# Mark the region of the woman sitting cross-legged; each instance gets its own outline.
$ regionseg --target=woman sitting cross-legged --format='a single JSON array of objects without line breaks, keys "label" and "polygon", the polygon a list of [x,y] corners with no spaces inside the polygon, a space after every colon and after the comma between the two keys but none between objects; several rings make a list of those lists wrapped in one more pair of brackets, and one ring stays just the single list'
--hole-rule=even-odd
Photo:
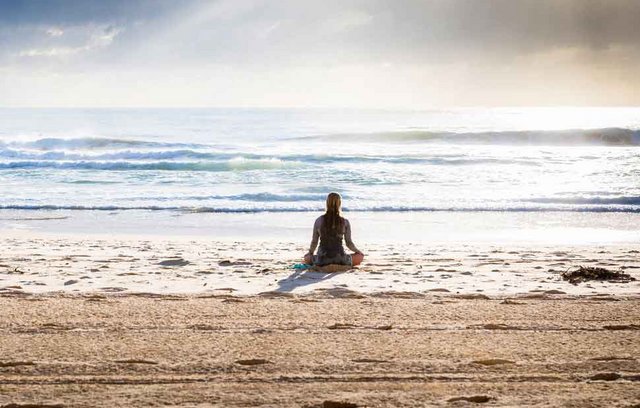
[{"label": "woman sitting cross-legged", "polygon": [[[364,254],[356,247],[351,238],[351,229],[349,221],[340,215],[341,203],[341,197],[338,193],[332,192],[327,196],[326,203],[326,213],[316,219],[313,228],[313,232],[312,239],[309,251],[304,257],[304,263],[319,266],[323,266],[333,264],[357,266],[364,260]],[[346,254],[342,244],[343,238],[347,247],[355,253],[352,254]],[[313,255],[318,244],[318,240],[320,243],[317,254]]]}]

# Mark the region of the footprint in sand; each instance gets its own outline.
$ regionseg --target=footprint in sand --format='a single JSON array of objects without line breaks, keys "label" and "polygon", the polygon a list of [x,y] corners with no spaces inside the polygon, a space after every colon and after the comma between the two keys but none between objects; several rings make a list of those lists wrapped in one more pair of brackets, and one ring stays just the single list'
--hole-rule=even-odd
[{"label": "footprint in sand", "polygon": [[597,357],[589,359],[589,360],[594,361],[616,361],[620,360],[625,361],[635,361],[635,359],[631,357],[624,357],[610,356],[606,356],[604,357]]},{"label": "footprint in sand", "polygon": [[348,402],[338,401],[333,401],[327,400],[322,403],[321,408],[357,408],[358,406],[357,404]]},{"label": "footprint in sand", "polygon": [[162,261],[159,262],[158,265],[165,266],[185,266],[190,264],[190,262],[181,258],[171,258],[173,259],[169,259]]},{"label": "footprint in sand", "polygon": [[105,292],[120,292],[128,290],[126,289],[128,288],[118,287],[103,287],[98,289]]},{"label": "footprint in sand", "polygon": [[486,295],[478,293],[473,293],[475,294],[459,294],[452,296],[458,299],[471,300],[486,300],[491,299]]},{"label": "footprint in sand", "polygon": [[386,363],[390,361],[388,360],[375,359],[367,358],[363,358],[361,359],[354,359],[351,361],[358,363]]},{"label": "footprint in sand", "polygon": [[113,361],[116,363],[123,364],[139,364],[154,365],[158,364],[158,362],[149,360],[139,359],[125,359],[123,360],[117,360]]},{"label": "footprint in sand", "polygon": [[484,360],[480,360],[472,361],[472,364],[476,364],[486,366],[502,365],[507,364],[515,364],[515,362],[510,360],[502,359],[482,359]]},{"label": "footprint in sand", "polygon": [[475,395],[477,396],[472,396],[468,397],[464,396],[451,398],[450,399],[446,401],[450,403],[465,401],[463,402],[482,403],[486,403],[492,400],[493,398],[489,396],[483,395]]},{"label": "footprint in sand", "polygon": [[14,361],[4,362],[0,361],[0,368],[12,367],[23,366],[32,366],[36,365],[34,362],[30,361]]},{"label": "footprint in sand", "polygon": [[234,361],[239,365],[250,366],[267,364],[271,364],[272,363],[268,360],[262,359],[243,359],[239,360]]},{"label": "footprint in sand", "polygon": [[476,329],[495,330],[518,330],[518,328],[513,326],[511,326],[504,324],[494,324],[490,323],[488,324],[472,325],[467,327],[467,328],[472,329]]},{"label": "footprint in sand", "polygon": [[566,292],[559,290],[551,289],[553,290],[547,290],[543,292],[543,293],[551,295],[562,295],[566,294]]},{"label": "footprint in sand", "polygon": [[599,373],[589,377],[589,380],[602,381],[614,381],[619,379],[623,376],[618,373],[614,373],[613,372],[609,373]]},{"label": "footprint in sand", "polygon": [[345,323],[336,323],[334,324],[327,327],[327,328],[331,330],[345,329],[356,328],[357,326],[353,324]]},{"label": "footprint in sand", "polygon": [[222,302],[225,303],[245,303],[245,301],[239,298],[233,297],[228,297],[230,298],[223,299]]},{"label": "footprint in sand", "polygon": [[640,330],[640,325],[636,325],[630,324],[632,325],[607,325],[603,326],[603,329],[608,330],[618,331],[619,330]]},{"label": "footprint in sand", "polygon": [[229,266],[248,265],[252,265],[252,263],[247,261],[237,261],[223,260],[217,263],[220,266]]}]

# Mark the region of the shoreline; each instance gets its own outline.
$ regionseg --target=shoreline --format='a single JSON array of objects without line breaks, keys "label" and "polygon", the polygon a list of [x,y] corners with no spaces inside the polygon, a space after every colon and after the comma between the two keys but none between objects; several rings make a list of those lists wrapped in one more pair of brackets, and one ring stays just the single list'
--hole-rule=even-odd
[{"label": "shoreline", "polygon": [[[344,216],[351,221],[355,243],[391,244],[420,242],[461,244],[466,243],[534,245],[626,245],[640,242],[640,213],[554,212],[452,212],[345,212]],[[310,239],[312,225],[321,212],[269,213],[198,213],[139,211],[64,211],[0,210],[0,232],[6,237],[18,235],[60,237],[85,236],[95,238],[150,239],[179,239],[266,242],[290,241],[306,245]]]}]

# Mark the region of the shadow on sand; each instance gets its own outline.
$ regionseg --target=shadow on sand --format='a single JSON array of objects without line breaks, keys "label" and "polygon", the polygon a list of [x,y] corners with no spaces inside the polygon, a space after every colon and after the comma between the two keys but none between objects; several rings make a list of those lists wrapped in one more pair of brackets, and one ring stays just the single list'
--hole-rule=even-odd
[{"label": "shadow on sand", "polygon": [[278,287],[275,291],[282,292],[290,292],[297,288],[325,281],[344,272],[344,271],[333,272],[327,273],[314,270],[304,270],[302,271],[296,271],[287,277],[278,281]]}]

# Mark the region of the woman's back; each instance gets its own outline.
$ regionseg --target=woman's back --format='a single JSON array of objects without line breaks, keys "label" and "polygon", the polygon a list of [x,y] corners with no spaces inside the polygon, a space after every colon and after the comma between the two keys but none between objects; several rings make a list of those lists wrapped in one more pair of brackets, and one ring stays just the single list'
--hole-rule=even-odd
[{"label": "woman's back", "polygon": [[320,238],[320,249],[318,250],[329,256],[335,256],[340,254],[344,254],[344,249],[342,243],[345,233],[346,225],[348,221],[342,217],[340,217],[332,221],[326,214],[319,217],[316,221],[315,229],[316,227]]},{"label": "woman's back", "polygon": [[[358,250],[351,239],[351,227],[349,221],[340,215],[341,201],[341,196],[337,193],[329,193],[326,204],[327,209],[325,214],[317,218],[314,224],[312,240],[309,251],[304,258],[306,263],[312,263],[316,265],[340,264],[345,265],[356,265],[360,263],[365,256]],[[347,247],[355,252],[353,254],[346,254],[342,244],[343,238]],[[314,255],[315,250],[318,245],[318,241],[320,241],[317,255]]]}]

